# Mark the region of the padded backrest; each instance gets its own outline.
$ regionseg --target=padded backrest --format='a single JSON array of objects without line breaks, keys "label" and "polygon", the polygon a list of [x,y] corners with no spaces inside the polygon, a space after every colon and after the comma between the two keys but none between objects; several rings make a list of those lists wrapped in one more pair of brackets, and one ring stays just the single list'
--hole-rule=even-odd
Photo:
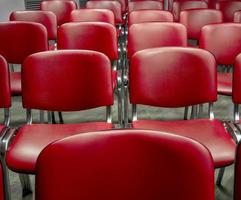
[{"label": "padded backrest", "polygon": [[11,97],[10,82],[10,78],[8,65],[6,60],[0,55],[0,107],[3,108],[7,108],[11,107]]},{"label": "padded backrest", "polygon": [[70,21],[70,14],[73,10],[77,9],[77,5],[75,1],[61,1],[55,0],[53,1],[42,1],[40,5],[40,9],[46,11],[51,11],[56,15],[57,19],[57,25],[59,26]]},{"label": "padded backrest", "polygon": [[233,22],[234,18],[234,15],[235,11],[241,10],[241,2],[239,1],[235,1],[231,0],[233,1],[219,1],[217,5],[217,9],[221,10],[221,11],[223,14],[223,18],[224,22]]},{"label": "padded backrest", "polygon": [[118,59],[117,37],[116,28],[112,25],[107,23],[99,22],[84,22],[78,23],[72,22],[74,23],[68,23],[61,26],[58,30],[58,49],[84,49],[98,51],[103,53],[108,56],[111,61]]},{"label": "padded backrest", "polygon": [[28,22],[4,22],[0,23],[0,55],[1,55],[8,61],[6,62],[17,64],[22,64],[22,63],[27,56],[34,53],[48,50],[48,43],[47,32],[46,28],[42,25],[38,23]]},{"label": "padded backrest", "polygon": [[187,10],[181,11],[180,16],[180,23],[182,23],[187,29],[187,34],[189,39],[194,39],[199,40],[201,30],[203,26],[214,23],[222,23],[223,19],[222,14],[222,12],[214,9],[189,9],[191,10]]},{"label": "padded backrest", "polygon": [[233,70],[233,81],[232,88],[233,86],[232,93],[232,99],[235,104],[240,104],[241,102],[241,88],[240,90],[241,84],[241,54],[240,54],[236,57],[235,64]]},{"label": "padded backrest", "polygon": [[118,24],[119,24],[123,22],[122,18],[121,5],[118,1],[87,1],[86,6],[86,8],[90,8],[105,9],[111,10],[114,14],[115,18],[115,23]]},{"label": "padded backrest", "polygon": [[36,200],[50,200],[54,199],[63,200],[69,199],[96,200],[100,199],[111,200],[158,200],[162,199],[175,200],[214,200],[214,168],[211,156],[207,149],[202,145],[191,139],[155,131],[139,130],[115,130],[81,134],[61,140],[50,145],[41,153],[37,161],[36,184]]},{"label": "padded backrest", "polygon": [[216,101],[217,99],[217,83],[216,64],[214,56],[207,51],[201,49],[178,47],[164,47],[160,48],[147,49],[136,53],[131,59],[130,74],[130,102],[133,104],[140,104],[163,107],[181,107]]},{"label": "padded backrest", "polygon": [[115,18],[113,12],[109,10],[105,9],[78,9],[80,10],[75,10],[71,12],[70,21],[73,22],[104,22],[109,23],[113,25],[115,25]]},{"label": "padded backrest", "polygon": [[179,21],[180,16],[179,16],[181,11],[189,9],[202,8],[208,8],[208,3],[204,1],[194,0],[190,0],[192,1],[174,1],[173,4],[173,13],[175,21]]},{"label": "padded backrest", "polygon": [[130,26],[133,24],[147,22],[173,22],[173,16],[171,12],[162,10],[137,10],[129,13],[128,18],[128,25]]},{"label": "padded backrest", "polygon": [[129,2],[128,7],[128,11],[131,12],[137,10],[153,9],[157,9],[162,10],[164,9],[164,6],[162,2],[158,1],[147,0],[145,1],[139,1]]},{"label": "padded backrest", "polygon": [[186,46],[187,44],[187,34],[185,26],[181,24],[177,23],[163,23],[153,22],[151,23],[146,23],[134,24],[129,28],[128,39],[128,56],[130,59],[132,55],[138,51],[149,48],[159,47],[166,46]]},{"label": "padded backrest", "polygon": [[48,110],[53,111],[74,111],[93,108],[101,106],[113,105],[113,91],[111,73],[111,65],[109,59],[103,54],[95,51],[79,50],[61,50],[59,51],[51,51],[34,54],[28,57],[23,64],[22,75],[22,90],[23,106],[24,108]]},{"label": "padded backrest", "polygon": [[[126,0],[115,0],[121,4],[121,10],[123,14],[126,12],[127,8],[127,6],[126,2],[127,4]],[[89,0],[92,1],[114,1],[112,0]]]},{"label": "padded backrest", "polygon": [[234,22],[239,23],[241,23],[241,9],[240,11],[236,11],[234,14]]},{"label": "padded backrest", "polygon": [[211,52],[215,57],[218,64],[234,64],[235,59],[237,55],[241,52],[241,24],[235,23],[226,23],[222,24],[217,24],[207,25],[202,28],[199,43],[199,47],[207,50]]},{"label": "padded backrest", "polygon": [[234,200],[240,200],[241,198],[241,189],[240,191],[241,183],[241,143],[239,142],[236,152],[235,170],[234,183]]},{"label": "padded backrest", "polygon": [[56,17],[52,12],[46,11],[16,11],[11,13],[10,18],[11,21],[24,21],[35,22],[40,23],[46,27],[48,34],[48,39],[51,40],[56,40],[57,38],[57,21]]}]

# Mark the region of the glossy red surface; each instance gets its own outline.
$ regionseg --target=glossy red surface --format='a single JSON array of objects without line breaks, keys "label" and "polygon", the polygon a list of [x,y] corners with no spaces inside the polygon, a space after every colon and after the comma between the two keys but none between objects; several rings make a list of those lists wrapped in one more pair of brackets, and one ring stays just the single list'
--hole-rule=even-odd
[{"label": "glossy red surface", "polygon": [[240,191],[241,183],[241,150],[240,141],[239,144],[237,148],[236,156],[235,169],[235,173],[234,180],[235,178],[234,187],[234,200],[240,200],[241,198],[241,189]]},{"label": "glossy red surface", "polygon": [[241,102],[241,94],[240,90],[241,78],[241,55],[239,54],[236,59],[235,64],[233,70],[233,92],[232,99],[235,104],[240,104]]},{"label": "glossy red surface", "polygon": [[146,0],[144,1],[133,1],[129,2],[128,7],[128,11],[131,12],[137,10],[155,9],[163,10],[164,8],[163,2],[158,1]]},{"label": "glossy red surface", "polygon": [[219,1],[217,4],[217,9],[221,10],[221,11],[223,14],[223,18],[224,22],[233,22],[234,20],[234,14],[236,11],[241,10],[241,2],[239,1],[235,1],[231,0],[233,1]]},{"label": "glossy red surface", "polygon": [[218,83],[218,93],[224,95],[232,96],[232,73],[221,73],[219,72],[217,77]]}]

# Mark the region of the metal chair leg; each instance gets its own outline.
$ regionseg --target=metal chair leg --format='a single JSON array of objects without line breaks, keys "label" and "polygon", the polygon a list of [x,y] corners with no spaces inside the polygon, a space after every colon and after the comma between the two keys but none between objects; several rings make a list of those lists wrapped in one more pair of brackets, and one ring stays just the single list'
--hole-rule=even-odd
[{"label": "metal chair leg", "polygon": [[31,184],[31,183],[29,175],[25,174],[19,174],[19,176],[22,188],[22,195],[23,197],[27,196],[27,195],[32,193]]},{"label": "metal chair leg", "polygon": [[117,92],[118,104],[118,122],[121,127],[123,123],[122,122],[122,103],[121,92],[121,88],[117,88]]},{"label": "metal chair leg", "polygon": [[216,185],[221,186],[222,179],[225,171],[225,167],[221,168],[220,167],[219,171],[216,183]]},{"label": "metal chair leg", "polygon": [[1,156],[1,160],[3,173],[3,177],[4,189],[4,199],[7,200],[11,200],[10,182],[9,177],[9,173],[8,169],[6,165],[5,158]]},{"label": "metal chair leg", "polygon": [[56,124],[55,115],[55,113],[53,112],[51,112],[52,124]]},{"label": "metal chair leg", "polygon": [[184,112],[184,120],[187,120],[188,118],[188,112],[189,108],[190,107],[186,106]]},{"label": "metal chair leg", "polygon": [[62,117],[62,112],[58,112],[59,120],[61,124],[64,124],[63,115]]},{"label": "metal chair leg", "polygon": [[45,111],[44,110],[40,110],[40,123],[44,123],[44,113]]}]

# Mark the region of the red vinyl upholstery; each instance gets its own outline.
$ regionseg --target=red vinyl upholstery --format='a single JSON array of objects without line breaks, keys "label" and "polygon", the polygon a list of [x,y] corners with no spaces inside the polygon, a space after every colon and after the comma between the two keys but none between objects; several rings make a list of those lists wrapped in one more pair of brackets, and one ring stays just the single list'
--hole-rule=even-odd
[{"label": "red vinyl upholstery", "polygon": [[[48,43],[47,32],[46,28],[42,25],[37,23],[27,22],[2,22],[0,25],[0,54],[6,59],[8,63],[18,64],[22,64],[25,58],[29,55],[37,52],[44,51],[48,50]],[[13,74],[19,72],[15,72],[11,74],[11,87],[12,95],[17,95],[21,94],[21,78],[20,74]]]},{"label": "red vinyl upholstery", "polygon": [[144,1],[137,1],[129,2],[128,7],[128,11],[131,12],[136,10],[140,10],[153,9],[163,10],[164,8],[163,2],[158,1],[146,0]]},{"label": "red vinyl upholstery", "polygon": [[57,25],[59,26],[70,21],[70,14],[73,10],[77,9],[77,5],[75,1],[61,1],[55,0],[53,1],[42,1],[40,5],[40,9],[44,11],[51,11],[56,15],[57,19]]},{"label": "red vinyl upholstery", "polygon": [[171,12],[162,10],[137,10],[129,13],[128,18],[128,26],[130,26],[133,24],[147,22],[173,22],[173,16]]},{"label": "red vinyl upholstery", "polygon": [[234,14],[234,22],[239,23],[241,22],[241,9],[240,11],[236,11]]},{"label": "red vinyl upholstery", "polygon": [[[23,64],[22,77],[22,89],[23,107],[30,109],[38,109],[54,111],[75,111],[94,108],[102,106],[111,106],[114,102],[113,97],[113,93],[111,71],[111,64],[108,58],[103,54],[95,51],[79,50],[61,50],[57,51],[51,51],[34,54],[28,57]],[[6,154],[6,159],[8,167],[13,170],[20,172],[31,173],[35,173],[35,165],[38,155],[45,146],[54,141],[61,138],[78,133],[90,131],[104,130],[112,128],[112,124],[105,122],[94,122],[90,123],[85,123],[64,125],[44,124],[40,125],[36,124],[30,125],[26,125],[17,130],[17,133]]]},{"label": "red vinyl upholstery", "polygon": [[232,89],[233,89],[232,99],[235,104],[240,104],[241,102],[240,83],[241,85],[241,55],[239,54],[236,59],[235,64],[233,70],[233,85]]},{"label": "red vinyl upholstery", "polygon": [[181,11],[180,16],[180,23],[182,23],[187,29],[187,34],[189,39],[192,39],[199,40],[201,30],[203,26],[214,23],[222,23],[223,19],[222,18],[222,12],[217,10],[211,9],[189,9],[191,10],[187,10]]},{"label": "red vinyl upholstery", "polygon": [[[161,48],[148,49],[138,52],[132,57],[130,69],[130,104],[141,104],[160,107],[181,107],[188,106],[210,102],[215,102],[217,99],[217,89],[216,64],[214,56],[207,51],[201,49],[177,47],[165,47]],[[132,122],[133,128],[158,130],[179,135],[183,135],[196,140],[206,146],[213,156],[215,167],[221,167],[232,164],[234,160],[235,150],[235,143],[219,121],[206,119],[196,119],[198,120],[168,122],[144,120]]]},{"label": "red vinyl upholstery", "polygon": [[152,199],[185,200],[214,200],[214,169],[211,156],[207,149],[198,143],[187,138],[159,132],[143,130],[117,130],[113,131],[97,132],[74,136],[56,142],[48,146],[40,155],[37,162],[36,187],[36,198],[39,200],[45,200],[56,199],[60,200],[69,199],[82,199],[95,200],[99,199],[112,200],[131,200],[135,199],[142,200]]},{"label": "red vinyl upholstery", "polygon": [[112,11],[105,9],[78,9],[80,10],[76,10],[72,11],[70,18],[70,21],[73,22],[104,22],[109,23],[113,25],[115,25],[115,17]]},{"label": "red vinyl upholstery", "polygon": [[233,22],[234,20],[234,13],[239,10],[241,10],[241,3],[240,1],[236,1],[232,0],[233,1],[219,1],[217,4],[216,8],[220,10],[221,12],[222,10],[223,16],[223,21],[226,22]]},{"label": "red vinyl upholstery", "polygon": [[240,191],[241,183],[241,147],[240,142],[239,142],[236,153],[235,171],[235,173],[234,180],[235,178],[234,187],[234,200],[240,200],[241,198],[241,189]]},{"label": "red vinyl upholstery", "polygon": [[152,22],[150,23],[146,23],[134,24],[129,28],[128,41],[128,56],[130,59],[132,55],[138,51],[149,48],[159,47],[166,46],[186,46],[187,44],[187,35],[186,28],[182,24],[174,23],[164,23]]}]

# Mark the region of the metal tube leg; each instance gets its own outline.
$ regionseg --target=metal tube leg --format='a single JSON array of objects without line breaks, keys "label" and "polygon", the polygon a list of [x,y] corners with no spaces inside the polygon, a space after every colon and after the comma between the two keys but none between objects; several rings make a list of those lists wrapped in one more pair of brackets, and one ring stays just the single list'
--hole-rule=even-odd
[{"label": "metal tube leg", "polygon": [[203,113],[203,104],[199,104],[199,108],[198,117],[202,117],[201,116]]},{"label": "metal tube leg", "polygon": [[225,171],[225,167],[221,168],[220,167],[219,171],[216,183],[219,187],[220,186],[222,181],[223,176]]},{"label": "metal tube leg", "polygon": [[126,84],[124,87],[124,124],[126,128],[128,125],[128,87]]},{"label": "metal tube leg", "polygon": [[197,105],[193,105],[192,108],[191,115],[191,119],[196,119],[197,117]]},{"label": "metal tube leg", "polygon": [[52,112],[48,111],[47,112],[48,116],[47,114],[48,118],[48,123],[51,124],[52,122],[52,118],[51,113]]},{"label": "metal tube leg", "polygon": [[58,112],[59,120],[61,124],[64,124],[63,115],[62,117],[62,112]]},{"label": "metal tube leg", "polygon": [[122,124],[122,103],[121,92],[121,88],[117,88],[117,92],[118,104],[118,122],[121,126]]},{"label": "metal tube leg", "polygon": [[40,123],[44,123],[44,113],[45,111],[44,110],[40,110]]},{"label": "metal tube leg", "polygon": [[189,108],[190,107],[186,106],[184,112],[184,120],[187,120],[188,118],[188,112]]},{"label": "metal tube leg", "polygon": [[22,195],[23,197],[27,196],[27,195],[32,193],[31,184],[29,175],[25,174],[19,174],[20,181],[22,186],[22,193],[23,191]]},{"label": "metal tube leg", "polygon": [[3,173],[4,191],[4,199],[7,200],[11,200],[11,193],[10,186],[9,173],[8,169],[6,165],[5,159],[1,156],[1,160]]},{"label": "metal tube leg", "polygon": [[56,124],[55,115],[55,113],[53,112],[51,112],[52,120],[52,124]]}]

